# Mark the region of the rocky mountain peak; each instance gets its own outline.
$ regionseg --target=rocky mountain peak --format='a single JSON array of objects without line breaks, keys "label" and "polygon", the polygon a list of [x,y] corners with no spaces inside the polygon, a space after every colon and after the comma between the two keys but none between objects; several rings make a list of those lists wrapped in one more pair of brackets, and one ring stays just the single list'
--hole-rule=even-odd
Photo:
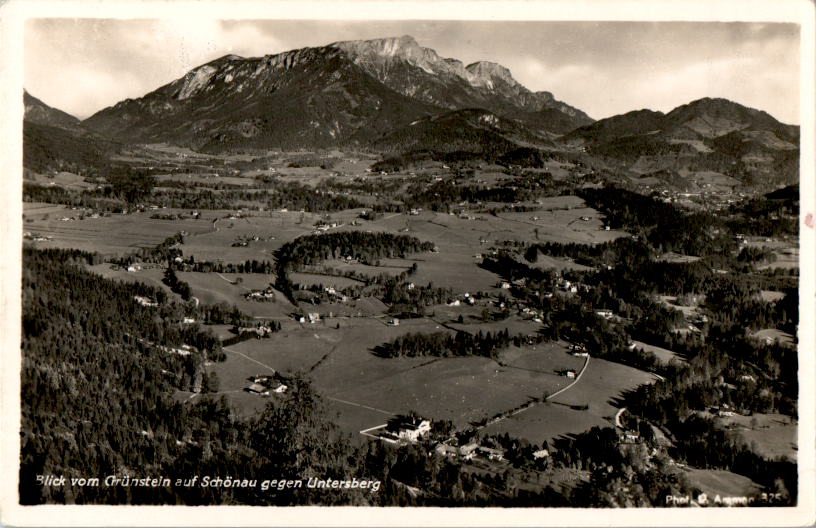
[{"label": "rocky mountain peak", "polygon": [[446,72],[455,67],[443,59],[432,49],[420,46],[413,37],[406,35],[402,36],[368,40],[346,41],[333,43],[327,47],[342,50],[356,63],[370,70],[378,70],[378,77],[382,80],[384,73],[383,67],[389,65],[395,60],[404,61],[413,66],[418,67],[428,73],[435,74]]},{"label": "rocky mountain peak", "polygon": [[394,37],[366,40],[342,41],[331,44],[330,47],[335,47],[354,55],[373,54],[384,56],[408,56],[415,55],[425,49],[420,46],[414,38],[408,35],[404,35],[400,37]]},{"label": "rocky mountain peak", "polygon": [[492,88],[496,80],[500,80],[512,86],[514,86],[518,84],[513,77],[509,69],[497,63],[486,61],[480,61],[471,64],[466,67],[466,71],[470,74],[469,79],[474,86],[480,86]]}]

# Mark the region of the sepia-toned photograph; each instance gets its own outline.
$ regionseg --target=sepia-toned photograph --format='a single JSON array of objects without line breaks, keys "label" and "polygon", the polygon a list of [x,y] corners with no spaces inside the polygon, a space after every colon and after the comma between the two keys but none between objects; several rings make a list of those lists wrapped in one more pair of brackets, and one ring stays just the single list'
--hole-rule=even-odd
[{"label": "sepia-toned photograph", "polygon": [[[21,118],[3,126],[21,137],[14,234],[4,249],[21,271],[13,280],[19,336],[6,341],[19,413],[4,432],[12,494],[3,500],[17,511],[36,513],[46,506],[220,506],[221,516],[240,506],[319,506],[327,526],[336,512],[387,513],[380,524],[398,523],[402,513],[462,509],[479,525],[480,513],[528,515],[526,524],[547,524],[546,510],[594,508],[595,523],[612,518],[598,510],[678,509],[676,521],[651,511],[661,523],[706,523],[700,509],[738,511],[761,506],[765,524],[786,525],[786,512],[811,506],[812,483],[803,481],[799,447],[813,449],[812,357],[803,369],[800,311],[800,270],[812,277],[813,263],[800,265],[800,234],[812,242],[813,218],[800,213],[800,183],[812,192],[812,156],[812,123],[803,122],[801,77],[812,69],[802,21],[567,18],[549,19],[543,1],[533,17],[483,19],[420,16],[337,18],[272,15],[165,16],[28,14],[21,23],[20,86],[7,87]],[[141,524],[139,509],[127,508],[95,522]]]}]

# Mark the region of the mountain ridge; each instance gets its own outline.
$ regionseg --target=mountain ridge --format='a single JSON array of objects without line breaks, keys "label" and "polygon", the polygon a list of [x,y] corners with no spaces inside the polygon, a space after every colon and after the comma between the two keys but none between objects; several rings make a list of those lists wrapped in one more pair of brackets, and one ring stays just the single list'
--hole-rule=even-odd
[{"label": "mountain ridge", "polygon": [[[82,123],[90,128],[127,141],[179,141],[192,146],[234,146],[242,142],[256,146],[284,146],[298,140],[302,146],[362,144],[387,129],[395,129],[425,115],[465,108],[483,108],[499,115],[506,114],[539,132],[559,134],[592,121],[586,114],[557,100],[548,92],[531,92],[513,79],[508,69],[494,63],[478,62],[465,66],[458,60],[440,57],[434,50],[420,46],[411,36],[361,41],[343,41],[320,47],[303,48],[257,58],[245,58],[227,55],[193,68],[183,76],[137,99],[127,99],[94,114]],[[269,123],[273,115],[285,115],[284,131],[280,122]],[[279,93],[289,93],[295,106],[281,97]],[[294,115],[293,107],[303,111],[300,117]]]}]

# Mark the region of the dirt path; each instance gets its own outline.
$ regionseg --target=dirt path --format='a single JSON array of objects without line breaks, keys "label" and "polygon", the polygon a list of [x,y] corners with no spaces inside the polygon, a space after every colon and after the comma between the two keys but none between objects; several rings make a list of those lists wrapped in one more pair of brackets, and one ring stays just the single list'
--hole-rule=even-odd
[{"label": "dirt path", "polygon": [[590,361],[590,356],[586,356],[586,360],[584,365],[580,373],[579,372],[574,381],[570,384],[549,396],[545,400],[545,401],[553,399],[567,390],[571,388],[580,381],[580,379],[586,371]]},{"label": "dirt path", "polygon": [[[543,400],[544,402],[552,400],[577,384],[587,369],[591,358],[587,356],[583,367],[576,377],[573,382],[552,394]],[[476,429],[479,430],[519,414],[539,404],[537,403],[533,403],[516,411],[501,417],[482,426]]]},{"label": "dirt path", "polygon": [[624,408],[619,409],[616,414],[614,418],[614,422],[616,427],[621,428],[623,428],[623,425],[621,423],[620,419],[624,411],[625,412],[626,411],[626,407],[622,407]]}]

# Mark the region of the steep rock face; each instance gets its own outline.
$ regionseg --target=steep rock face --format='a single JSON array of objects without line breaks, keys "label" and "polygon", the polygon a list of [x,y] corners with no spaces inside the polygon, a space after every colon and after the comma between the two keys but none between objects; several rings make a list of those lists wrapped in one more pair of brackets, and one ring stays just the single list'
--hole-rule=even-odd
[{"label": "steep rock face", "polygon": [[585,113],[557,100],[548,92],[532,92],[516,81],[506,67],[492,62],[482,61],[473,63],[465,67],[462,62],[451,58],[442,58],[434,50],[422,47],[410,35],[397,38],[341,42],[330,45],[347,53],[351,59],[373,77],[400,93],[447,109],[483,108],[499,114],[507,114],[539,130],[562,133],[593,122]]},{"label": "steep rock face", "polygon": [[229,55],[195,68],[182,77],[138,99],[125,100],[90,117],[83,124],[97,131],[128,141],[163,141],[180,142],[198,148],[217,148],[281,146],[328,146],[349,143],[364,144],[421,117],[448,109],[483,108],[518,120],[540,131],[559,134],[591,121],[585,114],[553,99],[552,94],[531,92],[516,82],[506,68],[493,63],[476,63],[466,67],[460,61],[439,57],[435,51],[421,46],[410,36],[395,38],[341,42],[322,47],[300,49],[259,58],[245,58]]}]

